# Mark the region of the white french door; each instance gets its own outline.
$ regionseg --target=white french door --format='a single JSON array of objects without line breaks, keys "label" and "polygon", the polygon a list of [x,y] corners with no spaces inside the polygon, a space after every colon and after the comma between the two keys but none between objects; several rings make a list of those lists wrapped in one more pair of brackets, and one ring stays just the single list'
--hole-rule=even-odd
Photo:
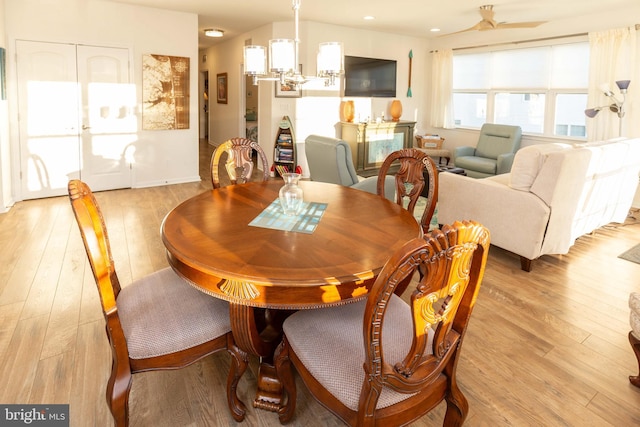
[{"label": "white french door", "polygon": [[65,195],[68,179],[80,178],[89,184],[94,191],[130,187],[132,182],[131,164],[133,160],[132,144],[136,138],[135,89],[130,83],[128,49],[26,41],[16,41],[20,142],[21,198],[26,199]]}]

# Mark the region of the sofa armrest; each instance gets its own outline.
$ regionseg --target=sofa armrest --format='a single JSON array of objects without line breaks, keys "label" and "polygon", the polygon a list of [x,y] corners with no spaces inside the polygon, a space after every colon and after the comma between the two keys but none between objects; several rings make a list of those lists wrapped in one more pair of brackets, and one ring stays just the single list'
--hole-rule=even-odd
[{"label": "sofa armrest", "polygon": [[463,146],[459,147],[455,147],[453,154],[453,158],[455,162],[455,158],[459,157],[468,156],[473,156],[475,153],[475,147],[467,146]]},{"label": "sofa armrest", "polygon": [[478,179],[446,172],[441,172],[439,178],[437,217],[440,224],[450,224],[457,220],[476,220],[489,229],[492,244],[529,259],[534,259],[540,256],[540,252],[550,214],[550,208],[538,197],[531,193],[512,189],[508,185],[508,174],[482,179]]},{"label": "sofa armrest", "polygon": [[506,153],[500,154],[497,158],[497,169],[496,173],[497,175],[506,173],[510,173],[515,157],[515,153]]}]

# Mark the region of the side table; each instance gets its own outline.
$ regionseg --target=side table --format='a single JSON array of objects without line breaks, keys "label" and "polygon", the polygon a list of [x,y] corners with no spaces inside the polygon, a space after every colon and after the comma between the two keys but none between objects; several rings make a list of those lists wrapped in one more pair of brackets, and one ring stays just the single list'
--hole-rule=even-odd
[{"label": "side table", "polygon": [[416,143],[416,148],[433,158],[438,157],[438,165],[442,164],[442,158],[446,159],[446,166],[449,162],[451,157],[450,151],[442,148],[443,143],[445,139],[437,135],[415,135]]},{"label": "side table", "polygon": [[[466,176],[466,171],[463,169],[458,167],[438,164],[436,166],[438,173],[444,172],[453,173]],[[429,177],[427,172],[425,171],[423,174],[425,181],[425,186],[420,196],[428,197]]]},{"label": "side table", "polygon": [[418,148],[417,149],[423,152],[429,156],[433,158],[438,157],[438,165],[442,164],[443,157],[447,162],[443,165],[448,165],[449,161],[450,161],[451,155],[450,151],[445,149]]}]

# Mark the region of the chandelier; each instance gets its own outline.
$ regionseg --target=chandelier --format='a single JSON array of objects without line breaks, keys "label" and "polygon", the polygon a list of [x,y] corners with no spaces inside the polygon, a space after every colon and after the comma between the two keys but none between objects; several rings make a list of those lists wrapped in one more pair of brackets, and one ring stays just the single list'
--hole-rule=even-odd
[{"label": "chandelier", "polygon": [[270,76],[267,72],[267,54],[265,46],[251,45],[244,47],[244,74],[253,78],[253,84],[257,85],[258,81],[278,81],[283,85],[287,84],[297,87],[312,80],[324,79],[326,86],[331,86],[335,84],[335,79],[343,73],[343,50],[342,43],[336,42],[330,42],[320,43],[317,58],[317,77],[303,76],[299,69],[299,14],[300,0],[292,0],[292,8],[294,12],[295,39],[273,39],[269,41],[269,52],[268,59]]}]

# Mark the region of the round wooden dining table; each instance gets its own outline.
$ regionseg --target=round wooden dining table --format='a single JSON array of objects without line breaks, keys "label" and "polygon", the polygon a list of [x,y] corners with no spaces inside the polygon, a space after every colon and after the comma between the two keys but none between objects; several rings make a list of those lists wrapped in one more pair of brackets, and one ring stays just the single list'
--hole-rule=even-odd
[{"label": "round wooden dining table", "polygon": [[311,309],[353,302],[364,298],[385,263],[395,251],[407,241],[422,234],[422,229],[413,216],[399,205],[377,195],[339,185],[307,181],[300,182],[305,201],[326,204],[325,210],[312,234],[248,225],[278,198],[278,192],[283,183],[280,179],[229,186],[201,193],[181,203],[167,214],[161,226],[162,237],[170,264],[176,272],[202,291],[229,302],[232,330],[237,345],[246,352],[261,357],[255,407],[277,412],[280,403],[281,387],[272,364],[274,351],[281,338],[282,321],[294,310]]}]

